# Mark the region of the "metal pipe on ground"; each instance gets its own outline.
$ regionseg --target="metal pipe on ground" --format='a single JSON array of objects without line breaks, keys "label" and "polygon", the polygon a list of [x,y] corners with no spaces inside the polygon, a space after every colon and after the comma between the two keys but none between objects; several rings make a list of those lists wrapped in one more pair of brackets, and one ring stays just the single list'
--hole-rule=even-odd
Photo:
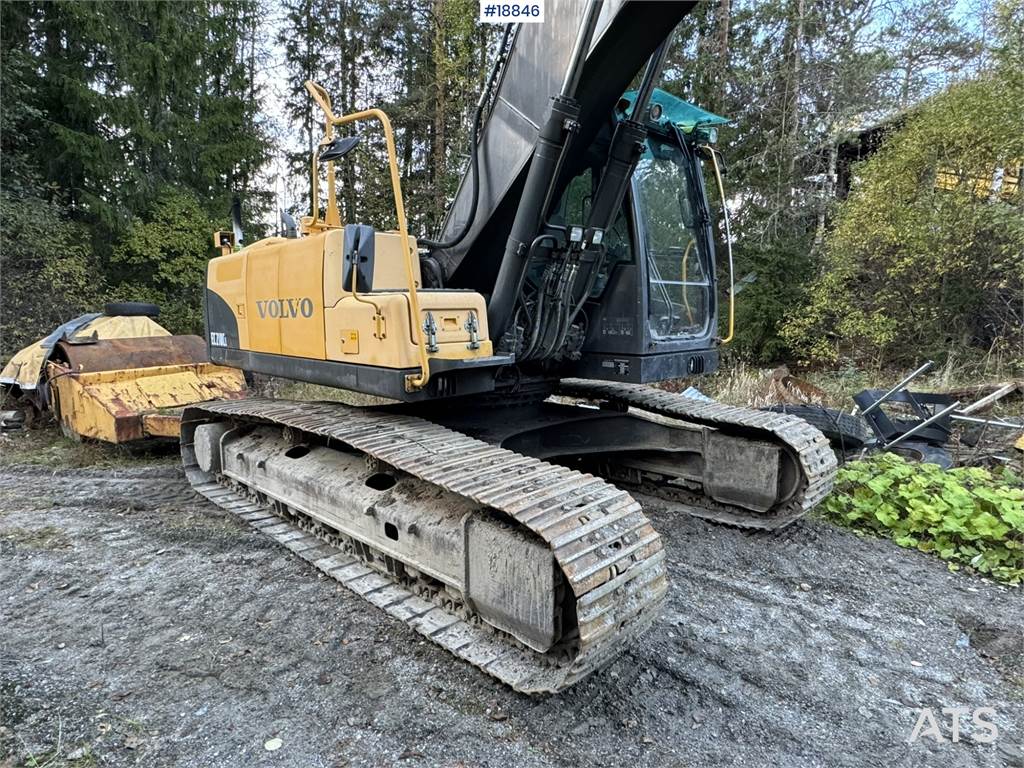
[{"label": "metal pipe on ground", "polygon": [[930,370],[934,367],[934,362],[929,360],[884,394],[877,400],[862,411],[860,415],[865,415],[872,411],[885,402],[895,394],[903,389],[919,376]]},{"label": "metal pipe on ground", "polygon": [[886,443],[883,447],[887,450],[917,434],[932,424],[938,421],[946,415],[951,413],[961,405],[960,401],[956,401],[955,403],[937,412],[930,417],[922,421],[909,430],[890,442]]}]

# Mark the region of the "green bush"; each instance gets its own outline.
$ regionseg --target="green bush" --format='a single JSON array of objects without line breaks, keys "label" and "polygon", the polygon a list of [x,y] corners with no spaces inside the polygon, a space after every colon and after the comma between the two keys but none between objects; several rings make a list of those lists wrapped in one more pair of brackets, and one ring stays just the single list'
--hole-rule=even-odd
[{"label": "green bush", "polygon": [[836,489],[822,506],[826,517],[841,524],[892,538],[898,545],[935,553],[950,564],[952,571],[965,565],[1001,581],[1016,584],[1024,580],[1024,489],[1019,480],[1010,476],[998,477],[982,468],[961,468],[945,471],[933,464],[912,464],[893,454],[883,453],[865,460],[849,463],[839,471]]},{"label": "green bush", "polygon": [[806,306],[791,314],[780,335],[803,359],[831,363],[844,359],[877,365],[910,364],[923,357],[942,358],[950,351],[999,350],[1018,362],[1024,356],[1020,297],[1024,288],[1024,200],[1020,186],[993,188],[1000,168],[1010,175],[1024,157],[1024,134],[1019,106],[1024,100],[1024,15],[1006,16],[1000,28],[1005,45],[995,54],[996,65],[973,79],[957,83],[908,112],[903,125],[886,138],[879,152],[855,167],[855,178],[849,197],[839,205],[833,228],[827,236],[822,272],[810,286]]},{"label": "green bush", "polygon": [[[813,276],[814,263],[811,254],[811,237],[798,234],[786,237],[779,237],[769,246],[759,244],[754,237],[748,242],[736,243],[736,278],[751,273],[757,274],[757,279],[752,283],[745,285],[736,300],[736,336],[733,344],[726,348],[745,360],[766,363],[791,358],[791,347],[779,332],[788,314],[806,300],[806,286]],[[719,311],[721,335],[725,336],[728,330],[727,322],[728,312],[727,295],[723,294]],[[727,280],[727,273],[721,271],[720,279]]]},{"label": "green bush", "polygon": [[0,304],[0,359],[5,360],[23,347],[52,331],[55,327],[85,312],[96,311],[104,293],[105,282],[99,271],[99,265],[88,243],[87,231],[83,226],[68,219],[66,209],[58,202],[29,196],[19,198],[5,191],[0,192],[0,274],[2,278],[2,300]]},{"label": "green bush", "polygon": [[161,307],[160,323],[173,333],[202,333],[203,324],[202,309],[207,264],[212,246],[212,234],[216,226],[203,211],[194,195],[189,192],[169,188],[162,191],[153,207],[143,219],[133,221],[124,240],[114,248],[110,272],[120,278],[112,300],[153,302]]}]

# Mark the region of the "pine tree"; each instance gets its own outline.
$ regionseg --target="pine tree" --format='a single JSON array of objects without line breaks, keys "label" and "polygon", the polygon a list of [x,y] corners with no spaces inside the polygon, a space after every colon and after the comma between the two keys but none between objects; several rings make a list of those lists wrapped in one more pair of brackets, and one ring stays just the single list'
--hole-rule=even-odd
[{"label": "pine tree", "polygon": [[[211,218],[226,219],[231,194],[242,193],[257,219],[268,197],[259,187],[258,173],[269,157],[269,141],[261,120],[261,95],[257,86],[261,9],[258,0],[225,3],[197,0],[190,2],[41,2],[5,3],[0,6],[3,100],[1,108],[4,207],[11,220],[23,221],[25,211],[35,209],[58,241],[65,242],[73,231],[86,247],[67,256],[69,282],[53,275],[46,251],[56,240],[44,238],[7,250],[18,257],[5,260],[5,308],[38,303],[41,283],[30,274],[51,274],[50,285],[64,287],[69,296],[85,297],[79,278],[90,272],[91,295],[124,283],[124,262],[111,258],[121,241],[142,222],[153,221],[162,208],[157,203],[176,194],[193,201],[194,225],[208,231]],[[184,295],[198,302],[197,294],[168,294],[180,306],[164,308],[169,315],[185,317]],[[49,304],[81,312],[84,298]],[[202,269],[187,277],[195,287],[203,283]],[[142,273],[156,275],[160,264],[154,263]],[[150,254],[157,262],[166,255],[154,250]],[[53,327],[32,330],[37,336]]]}]

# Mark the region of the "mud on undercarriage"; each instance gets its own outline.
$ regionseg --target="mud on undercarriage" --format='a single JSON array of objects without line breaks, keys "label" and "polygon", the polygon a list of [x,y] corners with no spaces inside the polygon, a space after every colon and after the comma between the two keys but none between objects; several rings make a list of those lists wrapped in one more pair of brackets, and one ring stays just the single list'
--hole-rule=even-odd
[{"label": "mud on undercarriage", "polygon": [[546,461],[575,454],[580,467],[682,502],[690,513],[750,527],[775,528],[799,517],[830,490],[835,463],[826,439],[799,419],[694,401],[645,387],[567,381],[560,393],[602,401],[604,408],[544,404],[549,421],[471,436],[425,419],[380,409],[362,409],[336,404],[254,400],[189,407],[182,420],[182,453],[190,482],[203,495],[246,519],[363,597],[457,655],[522,692],[550,692],[566,688],[609,660],[651,621],[667,588],[662,541],[629,493],[593,475]]}]

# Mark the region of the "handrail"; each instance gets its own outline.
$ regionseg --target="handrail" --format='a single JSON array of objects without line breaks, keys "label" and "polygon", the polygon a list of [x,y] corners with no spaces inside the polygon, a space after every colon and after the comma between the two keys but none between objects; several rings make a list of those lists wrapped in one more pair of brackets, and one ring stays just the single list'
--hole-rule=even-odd
[{"label": "handrail", "polygon": [[695,240],[691,237],[686,246],[682,259],[682,282],[681,289],[684,306],[687,312],[688,324],[693,327],[693,313],[689,303],[687,288],[688,264],[688,258],[694,244]]},{"label": "handrail", "polygon": [[727,337],[721,340],[722,345],[729,343],[734,338],[735,322],[735,297],[734,268],[731,233],[729,217],[720,168],[718,163],[716,150],[709,145],[703,145],[711,157],[721,201],[725,226],[726,246],[728,255],[730,287],[729,294],[729,321]]},{"label": "handrail", "polygon": [[[333,121],[335,117],[333,113],[331,100],[327,91],[317,84],[307,80],[306,89],[325,113],[325,136],[319,146],[329,143],[333,138]],[[334,161],[328,161],[327,168],[328,192],[328,203],[324,221],[327,226],[339,227],[341,223],[337,205],[334,172]],[[312,214],[310,227],[319,226],[319,188],[318,158],[315,152],[311,158],[311,198]]]},{"label": "handrail", "polygon": [[[422,389],[428,383],[430,376],[428,355],[422,325],[413,261],[414,255],[409,238],[393,131],[389,118],[382,110],[373,108],[337,117],[333,112],[329,95],[322,87],[311,81],[306,81],[305,88],[325,113],[328,132],[327,139],[332,137],[333,127],[374,118],[380,122],[384,132],[394,201],[401,244],[405,255],[405,263],[411,309],[413,317],[420,368],[419,375],[406,376],[406,386],[408,390]],[[336,209],[333,173],[329,172],[328,203],[328,216],[332,208]],[[315,192],[317,174],[314,160],[313,172]],[[314,197],[314,224],[316,221],[316,210],[317,202]],[[334,163],[328,163],[330,171]]]}]

